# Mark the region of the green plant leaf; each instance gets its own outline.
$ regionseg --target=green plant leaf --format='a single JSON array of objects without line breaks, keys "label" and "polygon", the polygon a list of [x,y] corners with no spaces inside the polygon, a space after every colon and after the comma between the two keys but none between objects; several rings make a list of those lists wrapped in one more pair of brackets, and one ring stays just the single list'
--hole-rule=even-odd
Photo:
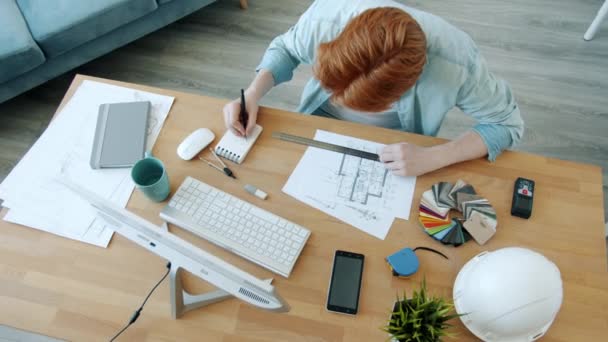
[{"label": "green plant leaf", "polygon": [[412,296],[408,299],[404,290],[402,299],[397,293],[395,303],[391,312],[386,326],[381,329],[400,341],[428,341],[433,342],[438,341],[440,337],[450,335],[445,331],[452,326],[446,322],[461,315],[453,312],[454,304],[441,297],[429,294],[426,287],[426,280],[423,278],[419,288],[413,290]]},{"label": "green plant leaf", "polygon": [[400,334],[398,335],[394,335],[395,338],[399,340],[407,338],[406,337],[406,335],[404,334]]}]

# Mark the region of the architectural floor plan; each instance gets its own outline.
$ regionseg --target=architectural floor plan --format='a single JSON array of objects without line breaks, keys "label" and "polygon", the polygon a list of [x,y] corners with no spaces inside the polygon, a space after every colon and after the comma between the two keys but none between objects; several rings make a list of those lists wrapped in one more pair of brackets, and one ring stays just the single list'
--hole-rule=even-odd
[{"label": "architectural floor plan", "polygon": [[349,155],[343,154],[338,172],[340,178],[337,196],[346,200],[366,205],[370,197],[377,198],[382,198],[384,187],[386,183],[388,172],[380,163],[365,159]]},{"label": "architectural floor plan", "polygon": [[[393,175],[381,163],[358,157],[312,147],[307,150],[282,190],[295,198],[379,238],[384,239],[395,217],[408,219],[415,185],[415,177],[401,177]],[[318,130],[314,139],[374,153],[381,144]]]}]

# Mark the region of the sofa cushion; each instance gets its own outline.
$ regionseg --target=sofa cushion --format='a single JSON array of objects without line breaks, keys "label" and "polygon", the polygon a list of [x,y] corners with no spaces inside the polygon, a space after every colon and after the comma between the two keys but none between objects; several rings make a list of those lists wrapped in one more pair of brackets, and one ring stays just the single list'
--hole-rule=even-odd
[{"label": "sofa cushion", "polygon": [[1,26],[0,33],[0,83],[4,82],[11,79],[36,67],[44,62],[45,58],[42,52],[33,39],[17,5],[14,0],[2,0],[0,3],[0,20]]},{"label": "sofa cushion", "polygon": [[94,1],[72,0],[16,0],[28,24],[34,38],[48,57],[54,57],[107,33],[148,13],[154,11],[157,7],[156,0],[112,0]]}]

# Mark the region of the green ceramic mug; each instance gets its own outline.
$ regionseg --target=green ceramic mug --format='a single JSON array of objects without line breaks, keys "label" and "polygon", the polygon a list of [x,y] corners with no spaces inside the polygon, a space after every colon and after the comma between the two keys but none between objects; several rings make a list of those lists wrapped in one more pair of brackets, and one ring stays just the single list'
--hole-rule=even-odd
[{"label": "green ceramic mug", "polygon": [[162,161],[152,156],[150,152],[145,152],[145,158],[138,161],[131,169],[131,176],[138,189],[144,193],[150,200],[157,202],[162,202],[167,198],[170,192],[170,186],[166,169]]}]

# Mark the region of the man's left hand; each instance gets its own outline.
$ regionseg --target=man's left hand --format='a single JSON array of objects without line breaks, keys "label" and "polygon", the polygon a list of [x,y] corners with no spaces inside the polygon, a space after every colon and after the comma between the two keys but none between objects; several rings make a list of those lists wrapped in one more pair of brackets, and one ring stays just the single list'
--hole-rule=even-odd
[{"label": "man's left hand", "polygon": [[393,174],[403,176],[418,176],[435,170],[441,167],[436,161],[436,156],[433,155],[431,148],[418,146],[413,144],[405,143],[398,143],[385,146],[379,152],[380,161],[384,162],[386,168],[390,170]]}]

